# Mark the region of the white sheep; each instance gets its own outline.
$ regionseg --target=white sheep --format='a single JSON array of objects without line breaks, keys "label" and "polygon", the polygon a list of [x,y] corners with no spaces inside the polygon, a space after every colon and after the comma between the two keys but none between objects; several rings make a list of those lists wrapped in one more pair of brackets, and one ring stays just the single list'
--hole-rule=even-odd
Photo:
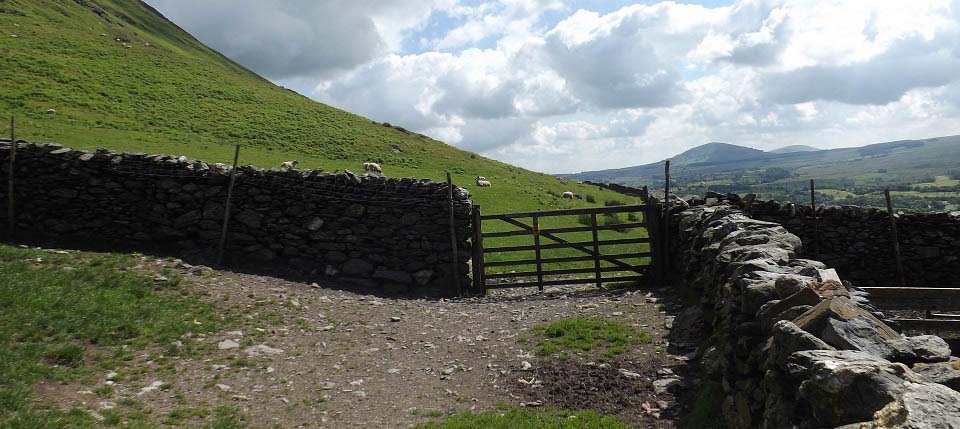
[{"label": "white sheep", "polygon": [[575,194],[574,193],[570,191],[566,191],[561,194],[561,198],[564,199],[570,199],[572,200],[575,196]]},{"label": "white sheep", "polygon": [[281,163],[280,166],[280,170],[285,171],[292,170],[290,169],[295,169],[299,164],[300,163],[296,160],[291,160],[293,161],[286,161]]},{"label": "white sheep", "polygon": [[367,173],[371,173],[382,174],[382,170],[381,166],[377,163],[369,162],[367,162],[362,165],[364,169]]},{"label": "white sheep", "polygon": [[477,176],[476,181],[476,185],[479,187],[491,187],[491,182],[487,181],[485,177],[481,176]]}]

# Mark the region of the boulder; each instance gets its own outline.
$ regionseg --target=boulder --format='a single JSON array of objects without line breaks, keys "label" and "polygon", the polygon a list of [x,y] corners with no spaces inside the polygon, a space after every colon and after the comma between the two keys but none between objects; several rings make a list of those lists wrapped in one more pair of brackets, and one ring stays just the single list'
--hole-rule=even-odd
[{"label": "boulder", "polygon": [[869,318],[860,316],[845,320],[829,318],[823,331],[821,337],[825,342],[841,350],[854,350],[867,352],[877,356],[886,358],[892,355],[892,349],[878,327],[874,320]]},{"label": "boulder", "polygon": [[694,305],[686,308],[678,314],[674,320],[668,336],[669,341],[673,344],[684,345],[697,345],[705,338],[707,329],[706,321],[704,320],[702,307],[698,305]]},{"label": "boulder", "polygon": [[790,296],[799,291],[806,286],[806,282],[803,281],[801,277],[795,276],[779,276],[775,283],[775,289],[780,298],[785,298]]},{"label": "boulder", "polygon": [[887,343],[892,350],[892,352],[888,359],[896,362],[901,362],[906,364],[947,362],[950,358],[951,350],[949,346],[942,338],[932,335],[922,335],[918,336],[898,338]]},{"label": "boulder", "polygon": [[905,388],[906,382],[921,382],[921,378],[903,364],[893,363],[867,353],[856,351],[838,351],[814,350],[794,353],[789,359],[788,364],[804,370],[807,380],[802,382],[799,391],[799,397],[808,403],[811,411],[820,427],[833,427],[872,420],[874,413],[898,398]]},{"label": "boulder", "polygon": [[876,413],[873,427],[878,428],[917,429],[960,429],[960,393],[938,384],[930,383],[913,383],[907,382],[901,394],[892,402],[888,404]]}]

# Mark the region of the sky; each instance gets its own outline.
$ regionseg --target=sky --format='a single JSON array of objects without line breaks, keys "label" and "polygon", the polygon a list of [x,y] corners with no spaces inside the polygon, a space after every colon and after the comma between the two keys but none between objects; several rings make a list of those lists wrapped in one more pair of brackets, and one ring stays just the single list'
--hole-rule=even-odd
[{"label": "sky", "polygon": [[403,126],[473,152],[538,171],[564,173],[622,167],[658,161],[707,142],[720,141],[766,150],[797,144],[828,148],[960,134],[960,0],[710,0],[697,2],[598,0],[275,0],[145,0],[203,42],[276,83],[324,103],[380,121]]}]

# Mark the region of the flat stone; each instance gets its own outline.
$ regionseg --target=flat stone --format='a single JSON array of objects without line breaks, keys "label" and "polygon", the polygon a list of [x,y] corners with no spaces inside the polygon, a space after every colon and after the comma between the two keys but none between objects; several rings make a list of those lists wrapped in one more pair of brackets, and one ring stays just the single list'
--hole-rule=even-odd
[{"label": "flat stone", "polygon": [[[760,323],[762,332],[769,332],[775,322],[786,318],[780,316],[789,309],[800,306],[815,306],[820,303],[820,296],[811,288],[803,286],[798,291],[784,299],[765,306],[758,312],[758,316]],[[792,320],[793,318],[787,319]]]},{"label": "flat stone", "polygon": [[901,337],[898,333],[871,314],[858,306],[845,297],[834,297],[821,302],[793,321],[799,327],[804,330],[815,334],[823,332],[829,319],[846,320],[862,317],[869,319],[876,326],[878,335],[882,338],[889,340]]},{"label": "flat stone", "polygon": [[811,287],[822,297],[827,298],[840,296],[845,297],[849,297],[850,295],[848,290],[838,281],[830,280],[811,284]]},{"label": "flat stone", "polygon": [[284,350],[277,348],[273,348],[263,344],[248,347],[243,351],[249,356],[254,357],[276,355],[284,353]]},{"label": "flat stone", "polygon": [[218,345],[218,349],[223,350],[239,348],[240,345],[236,341],[229,339],[219,342]]},{"label": "flat stone", "polygon": [[676,388],[680,386],[682,382],[679,378],[668,378],[666,379],[655,380],[653,383],[654,390],[657,395],[661,395],[667,393]]},{"label": "flat stone", "polygon": [[378,270],[373,273],[372,278],[380,280],[385,280],[398,283],[405,284],[409,284],[413,283],[413,280],[409,273],[403,271],[389,270]]}]

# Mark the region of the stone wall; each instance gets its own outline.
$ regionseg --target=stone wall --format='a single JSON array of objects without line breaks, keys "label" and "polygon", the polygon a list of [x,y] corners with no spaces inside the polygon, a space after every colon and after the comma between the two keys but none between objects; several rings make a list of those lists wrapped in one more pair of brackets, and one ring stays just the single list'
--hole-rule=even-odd
[{"label": "stone wall", "polygon": [[[859,286],[897,286],[888,213],[884,210],[851,206],[818,206],[815,221],[811,207],[772,201],[761,201],[751,204],[750,214],[753,218],[777,222],[808,244],[802,256],[820,260],[837,269],[844,278]],[[896,219],[906,284],[921,287],[960,287],[960,212],[946,213],[923,213],[908,212],[899,215]],[[744,201],[734,198],[739,207],[745,208]]]},{"label": "stone wall", "polygon": [[[325,173],[318,170],[292,171],[263,170],[248,166],[237,168],[225,258],[228,266],[290,270],[307,276],[328,277],[394,292],[414,291],[444,293],[454,292],[447,184],[421,180]],[[127,248],[154,249],[200,255],[213,260],[221,236],[230,167],[179,157],[98,151],[93,153],[68,149],[55,144],[20,144],[15,159],[16,230],[19,234],[93,243],[114,243]],[[471,230],[469,193],[463,188],[455,188],[455,213],[462,285],[467,285]],[[0,142],[0,199],[6,207],[9,144]],[[0,211],[0,225],[6,225],[6,209]]]},{"label": "stone wall", "polygon": [[[867,294],[851,286],[822,262],[798,258],[804,249],[800,239],[779,224],[750,218],[729,203],[712,199],[711,204],[689,208],[679,206],[671,217],[671,250],[680,281],[701,295],[701,304],[678,314],[671,337],[674,344],[687,340],[699,347],[698,358],[705,375],[721,382],[726,394],[722,413],[731,428],[960,428],[960,381],[960,364],[951,357],[947,342],[936,336],[905,337],[883,322],[869,302]],[[677,326],[695,326],[704,322],[709,328],[708,341],[676,338]]]}]

